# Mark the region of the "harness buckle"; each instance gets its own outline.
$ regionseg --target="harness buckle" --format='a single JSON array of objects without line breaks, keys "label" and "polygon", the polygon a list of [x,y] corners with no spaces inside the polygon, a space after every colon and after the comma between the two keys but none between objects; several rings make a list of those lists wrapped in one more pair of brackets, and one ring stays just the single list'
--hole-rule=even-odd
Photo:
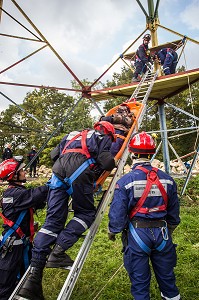
[{"label": "harness buckle", "polygon": [[16,239],[16,237],[14,236],[10,237],[9,236],[3,245],[1,249],[1,257],[4,258],[8,252],[11,252],[13,247],[14,242]]}]

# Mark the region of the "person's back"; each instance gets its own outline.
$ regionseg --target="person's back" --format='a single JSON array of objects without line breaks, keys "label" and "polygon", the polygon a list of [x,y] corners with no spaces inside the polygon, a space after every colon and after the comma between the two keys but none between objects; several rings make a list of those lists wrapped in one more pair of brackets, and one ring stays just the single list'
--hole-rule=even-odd
[{"label": "person's back", "polygon": [[164,74],[167,75],[174,74],[176,71],[176,69],[178,57],[177,53],[171,48],[162,48],[162,49],[158,51],[157,55],[163,67]]},{"label": "person's back", "polygon": [[180,295],[175,283],[174,267],[176,262],[176,254],[175,245],[173,244],[171,234],[180,222],[179,211],[179,202],[177,194],[177,188],[175,182],[171,176],[160,170],[151,166],[150,160],[150,156],[155,153],[155,143],[151,136],[143,132],[134,136],[129,144],[129,151],[133,160],[133,164],[132,171],[122,177],[116,184],[113,200],[110,207],[109,216],[109,239],[114,241],[116,234],[123,231],[123,241],[124,265],[129,275],[131,282],[131,292],[135,300],[150,300],[150,286],[151,274],[149,260],[150,259],[161,293],[162,300],[171,299],[181,300]]},{"label": "person's back", "polygon": [[[91,225],[95,219],[96,209],[93,196],[94,190],[93,186],[95,179],[95,168],[99,167],[103,170],[112,170],[115,166],[114,159],[110,152],[111,144],[114,138],[115,129],[110,123],[101,121],[96,123],[93,130],[86,130],[79,132],[72,132],[64,137],[60,144],[52,151],[51,156],[54,162],[52,170],[53,174],[48,183],[49,188],[48,201],[48,208],[45,222],[34,240],[34,245],[32,253],[31,267],[30,272],[24,284],[20,290],[19,295],[25,298],[43,300],[42,283],[42,276],[44,267],[51,268],[71,268],[73,261],[65,251],[74,245],[79,238]],[[67,222],[68,212],[68,202],[70,195],[72,198],[72,206],[74,213],[74,217]],[[51,252],[52,244],[54,247]]]}]

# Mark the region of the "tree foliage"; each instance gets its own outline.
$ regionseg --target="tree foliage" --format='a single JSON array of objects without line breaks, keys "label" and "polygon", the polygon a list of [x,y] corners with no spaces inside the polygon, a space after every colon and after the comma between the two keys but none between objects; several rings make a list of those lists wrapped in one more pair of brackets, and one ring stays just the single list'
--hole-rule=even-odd
[{"label": "tree foliage", "polygon": [[[52,89],[43,88],[38,90],[34,90],[27,94],[22,104],[18,106],[12,105],[0,114],[1,133],[0,144],[0,149],[2,153],[5,143],[12,143],[14,154],[18,155],[21,154],[26,155],[33,143],[38,149],[45,144],[40,160],[44,164],[51,165],[49,154],[65,134],[73,130],[80,130],[91,127],[95,119],[90,113],[94,106],[91,100],[86,98],[82,98],[81,88],[77,82],[73,80],[72,84],[73,88],[79,90],[73,97]],[[197,127],[198,121],[178,110],[173,108],[168,105],[170,103],[184,111],[197,116],[199,115],[199,103],[198,99],[199,91],[199,84],[195,83],[186,90],[166,100],[165,103],[166,125],[169,130],[178,128]],[[188,133],[187,129],[182,131],[168,131],[169,140],[180,157],[195,150],[198,142],[196,131],[182,136],[181,133]],[[139,130],[152,131],[158,131],[160,127],[158,106],[156,101],[148,101],[147,106],[147,110]],[[99,82],[95,85],[94,89],[102,87],[109,87],[131,83],[132,72],[128,67],[124,66],[119,73],[114,73],[112,79],[103,84]],[[127,100],[125,96],[104,101],[104,111],[106,112],[113,107]],[[84,86],[89,87],[92,83],[85,79],[82,82]],[[160,132],[158,135],[158,143],[161,139]],[[184,67],[180,67],[178,71],[184,71]],[[171,150],[171,159],[175,157]],[[162,153],[157,158],[162,159]]]},{"label": "tree foliage", "polygon": [[[57,140],[60,141],[63,136],[73,130],[79,130],[83,128],[91,127],[92,123],[92,119],[90,115],[91,103],[88,99],[84,99],[76,105],[77,101],[75,97],[70,96],[51,89],[43,88],[38,90],[34,90],[27,94],[22,104],[18,106],[12,105],[7,109],[1,113],[0,118],[2,134],[1,141],[1,149],[3,152],[3,148],[6,143],[12,143],[14,155],[24,154],[25,156],[33,144],[36,145],[37,149],[44,145],[51,135],[55,137],[50,142],[50,149],[57,145]],[[42,154],[40,159],[41,163],[46,161],[46,152],[50,153],[47,144],[45,150]],[[46,163],[49,164],[50,160]]]},{"label": "tree foliage", "polygon": [[[199,114],[199,84],[195,83],[186,90],[170,98],[165,100],[165,104],[166,124],[168,130],[191,127],[197,127],[198,123],[193,118],[174,108],[170,107],[167,103],[170,103],[184,111],[193,115],[198,116]],[[180,131],[169,131],[168,134],[169,140],[180,157],[195,150],[197,146],[198,141],[197,136],[197,132],[190,133],[186,130]],[[148,101],[147,106],[147,110],[140,128],[140,130],[151,131],[156,131],[160,130],[159,115],[157,101]],[[126,67],[121,68],[121,73],[114,73],[112,81],[107,81],[105,87],[111,87],[117,85],[121,85],[131,82],[132,74],[131,70]],[[104,107],[106,112],[107,111],[114,106],[126,100],[126,97],[118,97],[117,99],[113,99],[107,100]],[[170,159],[176,158],[173,152],[170,150]],[[183,66],[178,69],[178,72],[185,71],[185,69]],[[162,141],[160,132],[158,135],[158,142]],[[162,153],[157,157],[162,160]],[[188,132],[189,134],[184,135],[180,135]],[[173,139],[172,136],[177,136]]]}]

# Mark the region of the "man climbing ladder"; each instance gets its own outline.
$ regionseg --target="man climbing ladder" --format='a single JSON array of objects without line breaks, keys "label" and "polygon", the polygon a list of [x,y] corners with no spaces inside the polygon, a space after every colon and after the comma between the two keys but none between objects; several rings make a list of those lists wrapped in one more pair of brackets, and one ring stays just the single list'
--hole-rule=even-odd
[{"label": "man climbing ladder", "polygon": [[[53,174],[48,184],[50,189],[48,197],[48,208],[45,222],[35,238],[30,271],[23,285],[19,291],[18,295],[27,299],[34,300],[43,300],[42,281],[44,267],[55,268],[66,268],[72,266],[73,260],[64,251],[69,249],[91,225],[95,219],[96,209],[94,205],[93,192],[93,185],[95,178],[95,167],[100,168],[102,170],[112,170],[115,166],[114,159],[110,152],[110,148],[114,137],[115,131],[113,125],[108,122],[102,121],[94,124],[94,130],[85,130],[81,132],[73,132],[66,136],[64,138],[52,154],[55,161],[53,168]],[[64,228],[68,213],[68,202],[70,195],[73,197],[72,205],[74,212],[74,216],[67,224]],[[56,245],[50,254],[52,244]],[[46,266],[47,257],[50,253],[48,261]]]}]

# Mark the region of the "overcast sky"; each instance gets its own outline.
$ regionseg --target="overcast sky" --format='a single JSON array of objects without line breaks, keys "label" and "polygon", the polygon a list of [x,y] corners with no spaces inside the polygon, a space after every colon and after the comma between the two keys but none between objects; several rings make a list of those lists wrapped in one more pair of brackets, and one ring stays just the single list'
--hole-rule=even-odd
[{"label": "overcast sky", "polygon": [[[15,0],[29,18],[54,48],[64,61],[80,80],[87,79],[92,81],[100,76],[133,41],[144,31],[146,22],[144,14],[135,0],[25,0]],[[62,64],[51,50],[47,47],[33,56],[0,75],[0,81],[61,87],[70,88],[73,77]],[[199,41],[199,0],[161,0],[159,7],[159,18],[161,24],[191,38]],[[44,45],[41,43],[28,41],[0,36],[0,61],[2,70]],[[3,12],[1,17],[0,32],[6,34],[35,38],[23,28]],[[186,63],[187,69],[199,68],[198,44],[187,42],[185,53],[180,62],[181,65]],[[17,103],[22,103],[27,93],[34,89],[0,84],[0,91]],[[3,9],[29,29],[35,33],[35,31],[10,0],[3,0]],[[158,40],[160,44],[166,42],[176,40],[180,37],[162,29],[158,29]],[[114,71],[119,72],[123,61],[119,61],[101,80],[105,82]],[[4,110],[9,106],[10,102],[0,95],[0,110]],[[135,51],[142,40],[141,38],[128,52]],[[142,5],[147,9],[147,0],[141,0]]]}]

